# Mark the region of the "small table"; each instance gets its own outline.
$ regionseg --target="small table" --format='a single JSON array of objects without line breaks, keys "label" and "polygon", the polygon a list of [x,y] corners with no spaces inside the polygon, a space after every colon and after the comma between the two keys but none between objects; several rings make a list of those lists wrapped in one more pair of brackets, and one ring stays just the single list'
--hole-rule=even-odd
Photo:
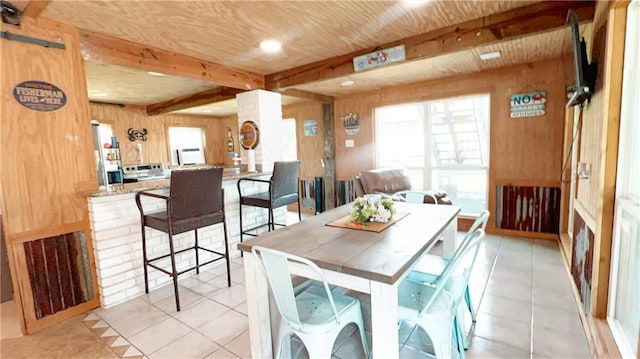
[{"label": "small table", "polygon": [[[265,274],[256,265],[251,252],[251,247],[256,245],[281,251],[309,259],[320,267],[331,284],[369,294],[371,299],[372,349],[373,358],[397,358],[399,354],[397,310],[389,310],[398,306],[398,286],[431,244],[444,234],[444,256],[451,256],[457,245],[456,240],[457,218],[460,208],[455,206],[396,203],[396,210],[410,214],[379,233],[325,225],[348,214],[353,204],[348,204],[312,217],[294,225],[263,234],[257,238],[237,244],[239,249],[248,253],[244,258],[249,324],[252,358],[272,358],[271,322],[269,308],[268,282]],[[293,274],[315,279],[310,273],[292,268]]]}]

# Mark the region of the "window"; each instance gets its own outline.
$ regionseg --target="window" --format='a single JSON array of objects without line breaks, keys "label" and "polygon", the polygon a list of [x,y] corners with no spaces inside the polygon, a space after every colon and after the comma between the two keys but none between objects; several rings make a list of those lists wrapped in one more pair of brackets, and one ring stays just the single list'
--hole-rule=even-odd
[{"label": "window", "polygon": [[487,207],[487,187],[489,140],[489,95],[472,96],[386,107],[376,109],[376,167],[404,167],[409,171],[413,188],[426,189],[440,189],[446,191],[453,202],[462,208],[462,214],[478,214]]},{"label": "window", "polygon": [[294,118],[289,119],[283,119],[281,126],[281,133],[283,148],[283,153],[282,160],[287,161],[297,160],[297,151],[296,122]]},{"label": "window", "polygon": [[169,127],[168,129],[171,164],[173,165],[192,164],[205,164],[204,149],[204,129],[197,127]]}]

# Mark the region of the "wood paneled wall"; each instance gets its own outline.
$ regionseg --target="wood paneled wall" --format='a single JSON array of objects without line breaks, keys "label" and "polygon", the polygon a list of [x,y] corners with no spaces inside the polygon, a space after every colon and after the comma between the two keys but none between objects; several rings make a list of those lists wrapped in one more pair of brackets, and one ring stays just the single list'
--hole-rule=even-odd
[{"label": "wood paneled wall", "polygon": [[[337,180],[348,180],[361,171],[375,167],[375,135],[374,112],[376,107],[476,94],[487,93],[491,95],[489,186],[488,191],[489,210],[495,214],[495,185],[559,186],[562,163],[564,120],[566,99],[562,59],[545,61],[474,74],[402,86],[336,99],[335,106]],[[543,90],[547,91],[546,115],[538,117],[511,119],[509,113],[511,94]],[[360,131],[355,135],[346,135],[342,120],[348,113],[357,113],[360,118]],[[355,140],[355,148],[345,148],[345,142],[348,138]],[[495,229],[494,221],[489,221],[489,228]]]},{"label": "wood paneled wall", "polygon": [[[375,167],[374,129],[373,116],[376,107],[476,94],[487,93],[491,94],[491,139],[490,166],[495,175],[494,180],[504,180],[546,182],[559,182],[560,177],[565,96],[562,76],[557,76],[563,72],[561,59],[557,59],[498,70],[390,88],[374,92],[337,99],[335,103],[337,170],[337,179],[348,179],[364,170]],[[517,119],[509,119],[510,95],[525,92],[534,90],[547,90],[546,116]],[[342,121],[344,116],[352,112],[360,116],[360,131],[355,136],[346,135]],[[345,139],[354,139],[355,148],[345,148]]]},{"label": "wood paneled wall", "polygon": [[626,15],[626,3],[597,2],[592,34],[586,37],[591,61],[599,64],[595,90],[590,102],[582,108],[582,125],[580,133],[580,150],[577,161],[589,164],[591,173],[588,179],[579,179],[577,188],[576,208],[583,210],[579,215],[591,221],[594,235],[594,252],[593,281],[590,314],[597,318],[606,318],[611,257],[613,220],[614,210],[621,93]]},{"label": "wood paneled wall", "polygon": [[[143,147],[143,162],[148,163],[162,162],[167,169],[170,163],[168,137],[167,130],[171,126],[199,127],[204,129],[205,135],[205,159],[208,164],[220,165],[228,164],[228,156],[226,150],[226,139],[228,122],[215,117],[173,114],[153,116],[147,116],[142,107],[128,106],[123,107],[115,105],[91,103],[90,107],[92,119],[102,122],[112,124],[114,133],[120,143],[122,160],[122,164],[130,164],[139,163],[138,153],[136,149],[136,144],[141,143]],[[148,132],[148,141],[130,141],[127,134],[129,128],[139,129],[146,128]],[[237,147],[237,126],[233,126],[231,131],[235,130],[234,139]]]},{"label": "wood paneled wall", "polygon": [[[1,62],[2,106],[0,128],[1,146],[0,161],[1,165],[0,178],[2,197],[3,228],[5,232],[16,301],[21,307],[19,312],[24,314],[24,330],[30,332],[100,305],[96,285],[92,288],[94,300],[40,319],[36,318],[33,303],[33,289],[30,283],[23,243],[74,231],[83,231],[87,234],[90,265],[94,284],[96,282],[87,206],[85,194],[98,189],[93,151],[90,119],[83,61],[80,53],[77,29],[61,24],[23,17],[20,28],[2,23],[2,30],[22,35],[64,44],[66,49],[47,48],[19,41],[2,40]],[[64,91],[67,97],[67,105],[55,111],[45,112],[35,111],[22,106],[14,98],[12,93],[14,86],[25,81],[44,81],[55,85]]]},{"label": "wood paneled wall", "polygon": [[[324,176],[321,159],[323,158],[323,137],[322,104],[317,102],[303,102],[285,106],[282,108],[282,119],[294,118],[296,122],[296,130],[298,158],[301,162],[300,177],[307,179],[312,179],[317,176],[320,177]],[[318,128],[317,135],[313,136],[304,136],[304,121],[316,119]]]}]

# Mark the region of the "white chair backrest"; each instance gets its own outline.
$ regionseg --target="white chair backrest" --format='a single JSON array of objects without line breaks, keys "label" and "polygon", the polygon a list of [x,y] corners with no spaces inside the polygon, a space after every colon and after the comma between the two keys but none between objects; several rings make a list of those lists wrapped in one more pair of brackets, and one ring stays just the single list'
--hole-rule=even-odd
[{"label": "white chair backrest", "polygon": [[331,305],[336,322],[339,322],[337,310],[329,287],[326,279],[320,268],[314,263],[304,258],[279,251],[265,248],[258,246],[253,246],[252,251],[255,261],[260,264],[266,275],[270,284],[278,309],[283,318],[288,321],[293,328],[300,330],[304,330],[304,324],[300,319],[297,308],[294,290],[291,278],[291,274],[289,266],[291,262],[296,262],[306,266],[318,274],[322,281],[328,299]]},{"label": "white chair backrest", "polygon": [[438,204],[437,198],[434,195],[427,192],[421,191],[408,190],[405,193],[406,202],[411,203],[424,203],[424,197],[427,196],[431,197],[433,201],[433,204]]},{"label": "white chair backrest", "polygon": [[458,304],[463,297],[468,283],[469,277],[477,256],[480,245],[485,235],[484,230],[478,229],[472,233],[466,246],[456,258],[452,258],[442,274],[440,276],[436,284],[436,288],[433,294],[419,315],[428,312],[430,305],[436,301],[436,299],[443,295],[450,295],[452,299],[452,305],[451,310],[456,310]]},{"label": "white chair backrest", "polygon": [[464,237],[461,243],[456,250],[452,256],[451,255],[450,261],[452,261],[464,251],[466,246],[468,245],[473,234],[477,229],[481,229],[485,232],[487,222],[490,215],[490,213],[488,210],[484,210],[476,219],[467,232]]}]

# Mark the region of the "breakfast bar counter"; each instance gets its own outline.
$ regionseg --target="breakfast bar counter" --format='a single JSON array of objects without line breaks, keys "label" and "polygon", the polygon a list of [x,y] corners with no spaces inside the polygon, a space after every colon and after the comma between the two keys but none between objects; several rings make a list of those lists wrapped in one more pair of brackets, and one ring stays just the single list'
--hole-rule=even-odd
[{"label": "breakfast bar counter", "polygon": [[[162,194],[168,194],[170,179],[164,179],[112,186],[110,191],[99,191],[88,197],[89,216],[93,240],[99,290],[103,307],[109,307],[144,294],[144,286],[140,214],[135,202],[135,194],[140,191],[151,191]],[[237,246],[240,240],[239,217],[239,199],[236,182],[241,178],[254,177],[269,178],[269,173],[244,173],[237,174],[225,174],[223,178],[226,223],[229,241],[230,257],[240,256]],[[224,250],[223,225],[219,224],[198,229],[200,245],[217,250]],[[168,253],[168,237],[165,233],[147,229],[147,254],[154,256]],[[267,221],[267,211],[252,207],[245,207],[243,211],[243,224],[248,228]],[[170,277],[156,270],[149,270],[149,287],[151,291],[170,282]],[[194,238],[193,231],[174,236],[174,243],[177,250],[193,245]],[[145,212],[160,210],[165,208],[165,201],[143,196],[142,201]],[[193,266],[194,256],[192,250],[176,255],[178,269]],[[267,190],[265,184],[247,181],[243,185],[243,191],[249,193]],[[286,208],[278,208],[274,213],[278,222],[283,223],[286,219]],[[170,266],[168,259],[166,265]],[[205,256],[200,257],[205,260]]]}]

